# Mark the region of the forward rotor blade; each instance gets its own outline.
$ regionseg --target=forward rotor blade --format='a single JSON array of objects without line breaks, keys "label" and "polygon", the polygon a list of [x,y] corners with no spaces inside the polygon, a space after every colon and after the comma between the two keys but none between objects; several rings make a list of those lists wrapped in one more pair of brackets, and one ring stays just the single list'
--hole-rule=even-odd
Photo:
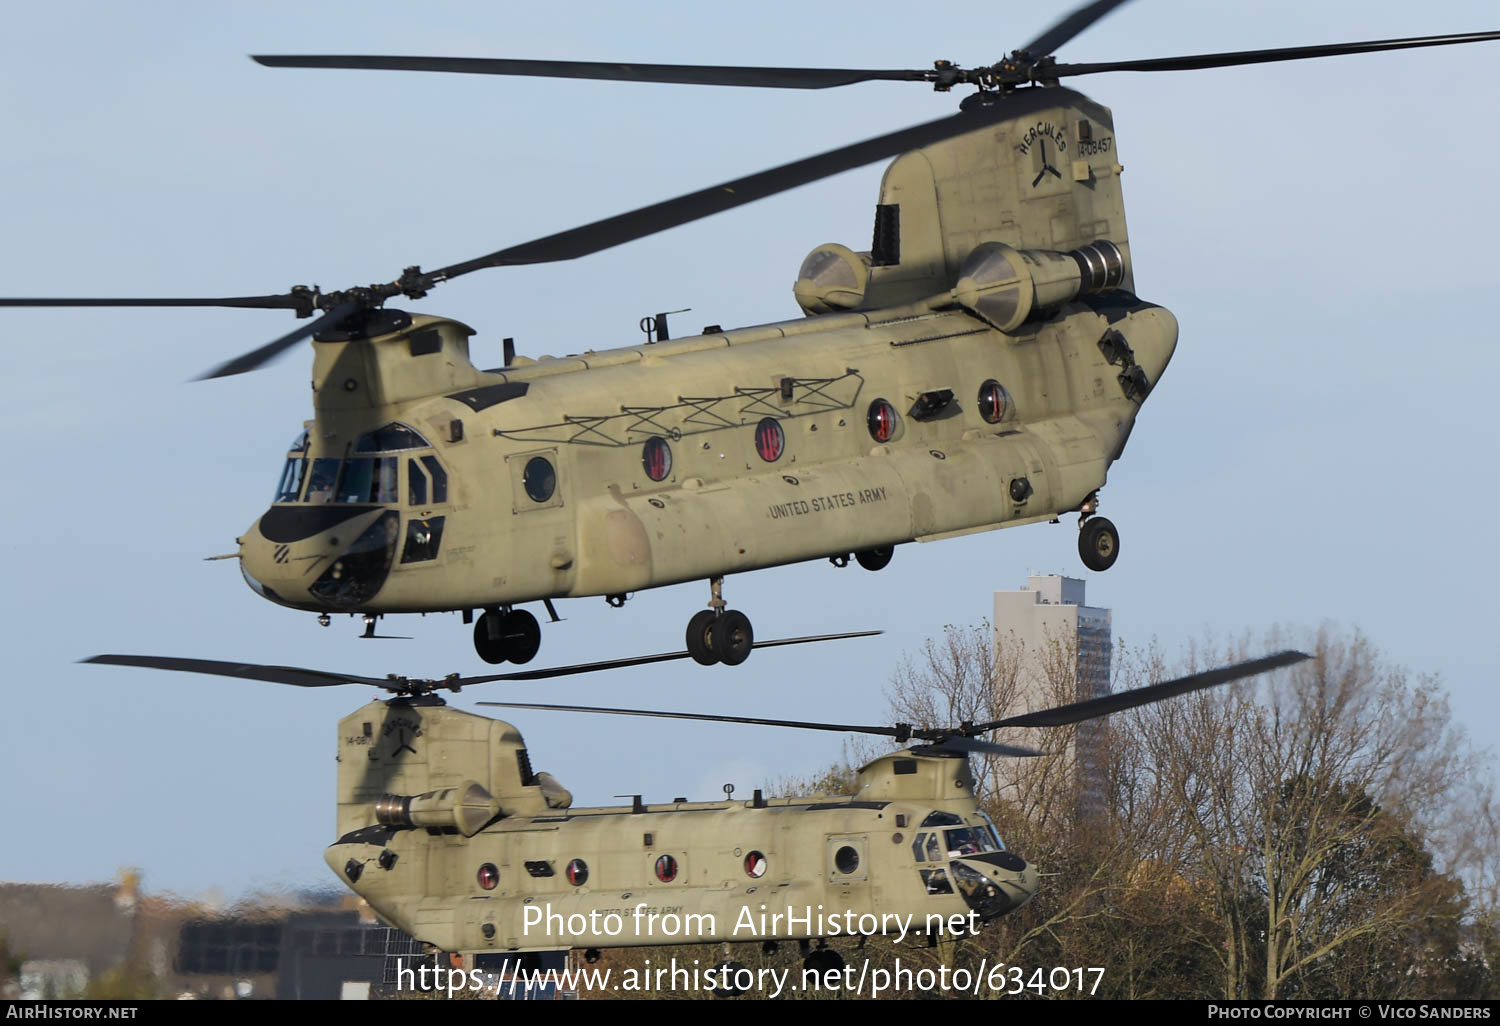
[{"label": "forward rotor blade", "polygon": [[932,70],[884,70],[711,66],[447,57],[330,55],[310,56],[252,55],[252,59],[266,67],[368,70],[388,70],[644,82],[720,86],[807,89],[823,89],[874,80],[923,81],[932,78]]},{"label": "forward rotor blade", "polygon": [[1062,19],[1022,49],[1036,59],[1050,54],[1128,0],[1096,0],[1079,8]]},{"label": "forward rotor blade", "polygon": [[[458,678],[454,683],[461,686],[499,681],[530,681],[690,658],[690,652],[680,651],[555,667],[518,671],[500,674]],[[877,630],[870,630],[755,642],[752,647],[756,649],[874,636],[884,632]]]},{"label": "forward rotor blade", "polygon": [[308,299],[286,294],[260,296],[205,298],[0,298],[0,307],[213,307],[297,309],[309,303]]},{"label": "forward rotor blade", "polygon": [[303,687],[324,687],[348,684],[362,684],[392,689],[393,682],[387,679],[350,675],[342,675],[296,667],[266,665],[185,658],[107,654],[84,659],[83,663],[113,665],[199,673],[263,681]]},{"label": "forward rotor blade", "polygon": [[445,280],[483,268],[567,260],[590,254],[721,212],[900,153],[1044,109],[1085,101],[1082,95],[1065,88],[1022,90],[988,105],[844,147],[583,226],[503,249],[494,253],[432,272],[434,280]]},{"label": "forward rotor blade", "polygon": [[1311,658],[1303,653],[1289,650],[1253,660],[1191,675],[1155,685],[1130,690],[1080,702],[972,726],[966,733],[976,734],[1003,727],[1048,727],[1072,724],[1203,689],[1220,685],[1295,664]]},{"label": "forward rotor blade", "polygon": [[1066,77],[1120,71],[1180,71],[1308,59],[1361,53],[1462,44],[1500,39],[1500,31],[1471,33],[1285,48],[1256,50],[1116,62],[1060,64],[1046,68],[1048,77]]},{"label": "forward rotor blade", "polygon": [[270,343],[227,362],[214,369],[199,376],[196,380],[205,380],[239,374],[258,368],[302,340],[321,330],[334,328],[364,307],[357,302],[346,302],[336,306],[322,316],[311,321]]}]

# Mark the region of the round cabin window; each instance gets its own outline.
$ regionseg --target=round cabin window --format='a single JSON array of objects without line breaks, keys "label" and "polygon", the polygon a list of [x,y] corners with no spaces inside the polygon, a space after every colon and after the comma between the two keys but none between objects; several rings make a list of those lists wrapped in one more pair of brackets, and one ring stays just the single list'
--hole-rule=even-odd
[{"label": "round cabin window", "polygon": [[659,437],[652,437],[644,444],[642,459],[643,467],[648,478],[654,482],[661,482],[670,475],[672,467],[672,455],[670,447],[664,439]]},{"label": "round cabin window", "polygon": [[835,866],[841,874],[853,874],[859,867],[860,861],[859,852],[852,846],[846,845],[839,848],[836,852],[834,858]]},{"label": "round cabin window", "polygon": [[755,431],[755,443],[757,451],[761,458],[768,462],[775,462],[783,454],[785,442],[783,429],[776,419],[768,417],[760,421]]},{"label": "round cabin window", "polygon": [[655,862],[655,873],[658,880],[664,883],[669,883],[676,879],[678,871],[678,862],[671,854],[663,854]]},{"label": "round cabin window", "polygon": [[871,403],[867,415],[867,425],[870,434],[875,441],[882,443],[890,442],[895,436],[899,422],[896,410],[886,399],[878,398]]},{"label": "round cabin window", "polygon": [[537,503],[543,503],[552,498],[556,488],[556,473],[550,461],[544,457],[536,456],[527,462],[523,475],[523,487],[530,498]]},{"label": "round cabin window", "polygon": [[996,381],[992,379],[986,381],[980,388],[978,396],[978,408],[984,420],[990,424],[998,423],[1004,418],[1010,407],[1010,401],[1007,391]]},{"label": "round cabin window", "polygon": [[744,868],[746,875],[757,880],[764,876],[768,868],[768,862],[764,854],[759,851],[751,851],[744,857]]},{"label": "round cabin window", "polygon": [[477,881],[480,887],[485,890],[493,890],[498,884],[500,875],[496,866],[490,863],[485,863],[478,868]]},{"label": "round cabin window", "polygon": [[581,859],[572,859],[566,867],[566,875],[569,882],[575,886],[582,886],[587,882],[589,871],[586,862]]}]

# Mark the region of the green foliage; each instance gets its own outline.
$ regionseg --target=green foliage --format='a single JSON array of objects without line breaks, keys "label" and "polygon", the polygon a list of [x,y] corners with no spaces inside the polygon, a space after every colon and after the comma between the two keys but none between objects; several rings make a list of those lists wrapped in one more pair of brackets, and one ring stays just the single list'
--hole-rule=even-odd
[{"label": "green foliage", "polygon": [[108,970],[89,981],[82,995],[85,1000],[149,1000],[165,998],[169,996],[164,990],[161,981],[147,969],[131,961]]},{"label": "green foliage", "polygon": [[25,954],[12,950],[8,936],[0,930],[0,994],[4,994],[8,985],[18,980],[22,964],[26,961]]}]

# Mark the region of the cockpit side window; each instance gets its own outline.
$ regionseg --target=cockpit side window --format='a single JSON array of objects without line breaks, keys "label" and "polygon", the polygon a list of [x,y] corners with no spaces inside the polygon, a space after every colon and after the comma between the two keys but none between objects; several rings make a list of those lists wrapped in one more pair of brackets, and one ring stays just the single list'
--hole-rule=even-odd
[{"label": "cockpit side window", "polygon": [[407,459],[408,490],[408,504],[412,506],[425,506],[427,502],[427,478],[415,459]]},{"label": "cockpit side window", "polygon": [[428,455],[421,457],[422,463],[430,473],[432,480],[432,500],[434,504],[442,504],[447,502],[447,475],[435,456]]},{"label": "cockpit side window", "polygon": [[290,456],[287,460],[278,486],[274,502],[281,503],[298,501],[300,495],[307,463],[306,459],[300,456]]},{"label": "cockpit side window", "polygon": [[288,457],[278,484],[274,500],[275,503],[294,502],[299,500],[306,470],[306,458],[309,446],[309,434],[305,429],[289,448]]},{"label": "cockpit side window", "polygon": [[921,875],[927,894],[932,895],[949,894],[953,893],[953,888],[944,869],[921,870]]}]

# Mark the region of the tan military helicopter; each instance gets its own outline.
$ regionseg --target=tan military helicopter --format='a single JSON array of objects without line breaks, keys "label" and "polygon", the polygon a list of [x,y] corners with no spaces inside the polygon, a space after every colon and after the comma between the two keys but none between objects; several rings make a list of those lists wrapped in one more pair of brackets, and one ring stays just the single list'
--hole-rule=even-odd
[{"label": "tan military helicopter", "polygon": [[[312,337],[314,418],[290,448],[272,506],[239,541],[245,579],[263,597],[300,610],[364,614],[368,635],[383,613],[461,611],[486,662],[529,662],[541,643],[538,618],[518,605],[564,597],[603,596],[619,606],[632,591],[700,579],[710,583],[709,605],[688,620],[687,647],[699,663],[739,664],[754,647],[751,620],[723,599],[725,575],[823,557],[880,570],[898,545],[1080,514],[1079,554],[1097,572],[1112,566],[1121,545],[1115,526],[1097,514],[1100,491],[1178,340],[1174,316],[1135,295],[1111,111],[1058,84],[1062,78],[1113,71],[1185,70],[1497,39],[1494,32],[1105,63],[1059,64],[1051,54],[1123,0],[1100,0],[1085,6],[1000,62],[968,70],[942,60],[926,70],[740,68],[401,57],[256,57],[268,66],[369,68],[813,89],[880,79],[975,87],[957,114],[429,272],[410,266],[395,281],[331,292],[300,286],[282,294],[212,299],[3,299],[6,306],[218,306],[288,308],[311,322],[211,374],[239,374]],[[384,306],[483,268],[574,259],[899,153],[882,180],[870,250],[820,245],[801,264],[794,290],[805,319],[670,339],[664,316],[648,344],[533,361],[509,353],[503,367],[483,371],[470,362],[467,325]]]},{"label": "tan military helicopter", "polygon": [[[864,726],[670,712],[490,702],[481,705],[757,724],[879,735],[918,743],[863,766],[853,795],[767,798],[758,789],[747,799],[699,802],[646,803],[637,795],[627,807],[573,808],[571,794],[548,773],[536,772],[519,731],[510,724],[448,707],[436,692],[517,677],[513,674],[423,680],[346,675],[289,667],[152,656],[100,655],[85,662],[214,674],[307,687],[361,684],[386,689],[396,697],[371,702],[339,721],[337,840],[324,854],[330,868],[388,922],[441,950],[471,955],[699,942],[813,940],[849,935],[964,932],[1028,902],[1039,885],[1037,870],[1005,846],[976,802],[968,755],[977,752],[1021,757],[1041,754],[1033,749],[981,740],[979,736],[1004,727],[1052,727],[1076,723],[1285,667],[1310,657],[1285,651],[1162,683],[985,723],[950,726]],[[831,948],[810,954],[809,969],[839,968],[843,962]]]}]

